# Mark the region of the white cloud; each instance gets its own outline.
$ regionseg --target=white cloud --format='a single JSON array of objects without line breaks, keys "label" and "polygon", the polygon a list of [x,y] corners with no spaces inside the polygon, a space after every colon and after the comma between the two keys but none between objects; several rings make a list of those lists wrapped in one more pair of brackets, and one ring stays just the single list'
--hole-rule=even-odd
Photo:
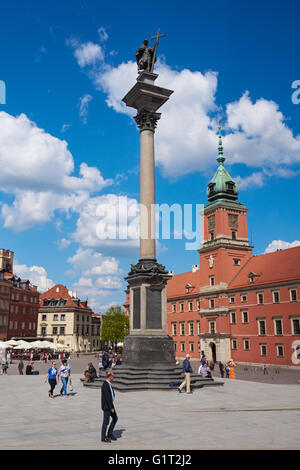
[{"label": "white cloud", "polygon": [[[207,174],[216,165],[217,147],[217,138],[216,134],[219,109],[216,104],[217,82],[217,73],[212,71],[204,73],[185,69],[181,71],[174,70],[160,61],[155,69],[158,74],[157,84],[175,91],[162,109],[162,116],[156,132],[156,161],[165,176],[176,178],[199,170]],[[251,180],[259,186],[270,176],[291,177],[298,173],[291,166],[300,163],[300,136],[294,136],[277,104],[273,101],[262,98],[252,102],[248,91],[240,99],[226,105],[225,118],[226,135],[223,139],[224,151],[228,165],[242,163],[249,167],[259,167],[262,171],[251,174],[240,187],[245,188]],[[137,75],[136,64],[130,61],[114,67],[106,64],[101,68],[94,68],[90,76],[97,88],[103,90],[107,96],[106,103],[117,112],[133,116],[135,111],[125,106],[122,99],[134,84]]]},{"label": "white cloud", "polygon": [[275,252],[274,251],[286,249],[298,246],[300,246],[300,240],[296,240],[292,242],[288,242],[280,240],[273,240],[267,247],[265,250],[265,253]]},{"label": "white cloud", "polygon": [[93,66],[100,62],[104,60],[104,54],[103,50],[100,45],[90,42],[85,43],[81,43],[75,38],[67,40],[67,44],[74,48],[74,55],[80,67],[83,68],[87,66]]},{"label": "white cloud", "polygon": [[59,249],[62,250],[68,247],[71,243],[71,241],[65,238],[62,238],[59,242]]},{"label": "white cloud", "polygon": [[119,262],[116,258],[103,256],[102,254],[89,248],[85,249],[79,248],[73,256],[67,260],[73,267],[72,271],[79,276],[79,280],[73,284],[78,294],[83,298],[87,296],[93,309],[99,310],[103,310],[101,306],[105,297],[106,304],[108,296],[111,300],[111,304],[122,303],[123,299],[122,286],[122,276],[123,272],[119,267]]},{"label": "white cloud", "polygon": [[17,231],[32,227],[33,225],[50,221],[57,209],[65,212],[79,210],[80,206],[87,201],[91,193],[99,191],[108,185],[112,184],[112,180],[105,180],[98,169],[94,167],[89,167],[85,162],[80,165],[79,177],[71,175],[74,171],[74,158],[68,149],[67,142],[54,137],[41,129],[24,114],[16,117],[0,111],[0,190],[15,195],[12,205],[3,204],[1,212],[5,226]]},{"label": "white cloud", "polygon": [[32,266],[30,267],[24,264],[23,265],[19,265],[15,264],[14,267],[14,273],[23,279],[28,279],[32,285],[37,285],[39,292],[43,293],[44,292],[54,286],[56,284],[50,279],[49,279],[46,271],[43,267],[39,266]]},{"label": "white cloud", "polygon": [[79,105],[80,111],[79,109],[79,114],[85,124],[87,123],[87,119],[89,102],[92,101],[93,97],[91,95],[87,94],[82,97],[80,97],[79,101]]},{"label": "white cloud", "polygon": [[98,30],[98,33],[100,41],[103,42],[107,41],[108,37],[108,35],[104,27],[100,27]]},{"label": "white cloud", "polygon": [[76,230],[73,236],[74,240],[84,246],[95,248],[108,249],[113,248],[117,255],[124,255],[128,256],[137,252],[139,244],[139,205],[136,199],[129,198],[112,194],[108,194],[102,196],[92,197],[88,199],[81,209],[79,217],[77,221]]}]

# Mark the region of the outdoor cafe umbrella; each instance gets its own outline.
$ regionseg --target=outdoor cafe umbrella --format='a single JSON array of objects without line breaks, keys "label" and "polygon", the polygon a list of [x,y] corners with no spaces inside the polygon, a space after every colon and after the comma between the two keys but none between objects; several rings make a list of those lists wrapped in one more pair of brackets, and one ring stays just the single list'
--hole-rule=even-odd
[{"label": "outdoor cafe umbrella", "polygon": [[6,341],[5,344],[9,347],[15,346],[19,344],[16,340],[11,339],[11,340]]}]

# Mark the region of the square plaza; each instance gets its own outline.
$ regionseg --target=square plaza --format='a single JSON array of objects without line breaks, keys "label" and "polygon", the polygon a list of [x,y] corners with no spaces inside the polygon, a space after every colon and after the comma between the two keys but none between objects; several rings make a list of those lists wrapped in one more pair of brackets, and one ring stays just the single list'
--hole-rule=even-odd
[{"label": "square plaza", "polygon": [[79,450],[134,450],[149,449],[153,450],[206,449],[299,449],[300,416],[299,393],[299,384],[291,385],[262,383],[240,380],[227,380],[222,387],[206,387],[194,391],[192,395],[180,394],[175,391],[150,391],[123,393],[117,393],[115,403],[119,419],[115,431],[117,441],[108,444],[100,442],[100,431],[102,418],[100,389],[88,389],[80,383],[81,374],[73,374],[72,378],[74,389],[67,398],[59,396],[59,385],[55,390],[55,400],[48,399],[48,384],[44,384],[44,376],[25,376],[9,375],[0,377],[1,396],[0,411],[1,418],[0,431],[0,449],[5,450],[26,449]]}]

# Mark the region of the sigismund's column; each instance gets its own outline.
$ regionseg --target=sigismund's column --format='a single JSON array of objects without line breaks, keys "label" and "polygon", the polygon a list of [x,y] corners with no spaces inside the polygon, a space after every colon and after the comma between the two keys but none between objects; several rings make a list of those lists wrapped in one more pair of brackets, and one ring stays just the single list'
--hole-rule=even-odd
[{"label": "sigismund's column", "polygon": [[156,258],[155,223],[155,173],[154,140],[155,130],[161,114],[156,112],[169,98],[173,91],[155,85],[154,83],[158,75],[143,69],[139,75],[136,83],[123,99],[126,105],[137,110],[135,120],[140,131],[140,258],[137,264],[131,266],[131,270],[126,278],[130,294],[130,334],[125,338],[123,353],[123,365],[128,366],[149,369],[175,367],[175,357],[173,340],[167,333],[167,309],[166,282],[171,277],[165,267],[158,263]]}]

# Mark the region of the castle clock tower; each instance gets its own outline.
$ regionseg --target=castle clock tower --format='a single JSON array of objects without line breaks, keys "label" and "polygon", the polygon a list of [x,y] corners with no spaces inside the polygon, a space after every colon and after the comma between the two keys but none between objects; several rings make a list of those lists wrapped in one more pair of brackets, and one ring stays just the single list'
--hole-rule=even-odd
[{"label": "castle clock tower", "polygon": [[230,337],[230,310],[227,289],[230,282],[242,267],[251,257],[253,247],[249,245],[247,230],[247,207],[238,201],[238,187],[224,166],[225,158],[223,154],[221,131],[219,126],[218,167],[216,173],[208,184],[207,189],[208,204],[204,206],[202,223],[203,231],[203,239],[202,246],[199,251],[200,257],[200,270],[201,284],[199,300],[200,300],[201,348],[210,360],[227,362],[231,356]]}]

